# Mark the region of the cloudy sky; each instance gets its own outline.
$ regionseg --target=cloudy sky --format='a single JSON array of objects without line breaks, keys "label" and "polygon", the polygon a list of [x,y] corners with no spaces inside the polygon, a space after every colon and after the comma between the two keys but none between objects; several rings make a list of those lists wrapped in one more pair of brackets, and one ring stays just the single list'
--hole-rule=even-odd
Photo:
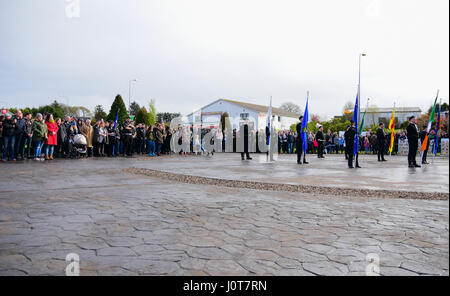
[{"label": "cloudy sky", "polygon": [[[132,99],[145,106],[150,99],[155,99],[158,111],[180,112],[185,114],[218,98],[226,98],[267,105],[271,95],[275,106],[290,100],[304,108],[307,89],[311,93],[310,112],[329,117],[341,113],[345,102],[354,101],[357,85],[359,52],[367,53],[362,62],[362,98],[380,107],[391,107],[395,101],[398,106],[419,106],[425,109],[431,104],[437,90],[441,90],[441,98],[448,102],[449,84],[449,0],[340,0],[295,1],[275,0],[98,0],[0,0],[0,106],[37,106],[50,103],[55,99],[73,105],[83,105],[91,109],[99,103],[107,110],[118,92],[128,104],[128,83],[130,79],[139,79],[132,86]],[[78,1],[80,10],[77,18],[77,10],[70,9]]]}]

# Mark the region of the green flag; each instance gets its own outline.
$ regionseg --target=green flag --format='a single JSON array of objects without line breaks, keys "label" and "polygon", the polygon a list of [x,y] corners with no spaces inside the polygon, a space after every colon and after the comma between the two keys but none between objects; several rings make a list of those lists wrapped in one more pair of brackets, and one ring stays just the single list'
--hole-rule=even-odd
[{"label": "green flag", "polygon": [[361,122],[359,128],[359,134],[361,134],[363,130],[364,125],[364,121],[366,113],[367,110],[366,109],[361,120]]}]

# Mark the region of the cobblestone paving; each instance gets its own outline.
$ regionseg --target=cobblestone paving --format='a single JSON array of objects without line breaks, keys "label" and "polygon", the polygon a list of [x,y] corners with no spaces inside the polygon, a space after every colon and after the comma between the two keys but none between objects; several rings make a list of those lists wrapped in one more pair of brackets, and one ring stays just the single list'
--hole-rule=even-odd
[{"label": "cobblestone paving", "polygon": [[66,255],[73,252],[80,255],[81,275],[364,275],[367,265],[366,256],[370,253],[378,253],[380,260],[380,274],[385,275],[449,275],[449,201],[438,201],[368,198],[363,196],[342,197],[296,193],[262,191],[180,183],[123,173],[123,167],[132,166],[136,160],[106,160],[56,161],[44,164],[5,164],[8,173],[0,176],[2,190],[0,194],[0,275],[65,275]]}]

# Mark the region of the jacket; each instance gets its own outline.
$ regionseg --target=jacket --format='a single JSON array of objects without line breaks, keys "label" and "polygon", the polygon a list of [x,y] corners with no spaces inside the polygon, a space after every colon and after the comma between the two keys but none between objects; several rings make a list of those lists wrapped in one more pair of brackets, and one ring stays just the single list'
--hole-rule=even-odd
[{"label": "jacket", "polygon": [[50,145],[57,145],[57,138],[58,126],[56,122],[50,122],[46,121],[45,123],[47,127],[48,135],[47,133],[47,138],[45,142],[45,144]]},{"label": "jacket", "polygon": [[47,135],[47,127],[45,123],[41,121],[35,120],[32,125],[32,132],[33,134],[32,138],[33,142],[41,141],[45,140],[45,138]]}]

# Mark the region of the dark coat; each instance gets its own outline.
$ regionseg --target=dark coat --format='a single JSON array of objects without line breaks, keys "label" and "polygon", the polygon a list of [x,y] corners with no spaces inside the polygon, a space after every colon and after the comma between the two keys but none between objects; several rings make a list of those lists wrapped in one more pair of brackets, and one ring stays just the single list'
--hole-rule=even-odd
[{"label": "dark coat", "polygon": [[408,143],[414,144],[418,144],[418,133],[416,125],[412,123],[408,123],[410,124],[407,127],[407,133]]},{"label": "dark coat", "polygon": [[380,147],[385,145],[385,140],[386,136],[384,130],[385,129],[379,128],[378,128],[376,133],[377,135],[377,143],[379,147],[380,145]]}]

